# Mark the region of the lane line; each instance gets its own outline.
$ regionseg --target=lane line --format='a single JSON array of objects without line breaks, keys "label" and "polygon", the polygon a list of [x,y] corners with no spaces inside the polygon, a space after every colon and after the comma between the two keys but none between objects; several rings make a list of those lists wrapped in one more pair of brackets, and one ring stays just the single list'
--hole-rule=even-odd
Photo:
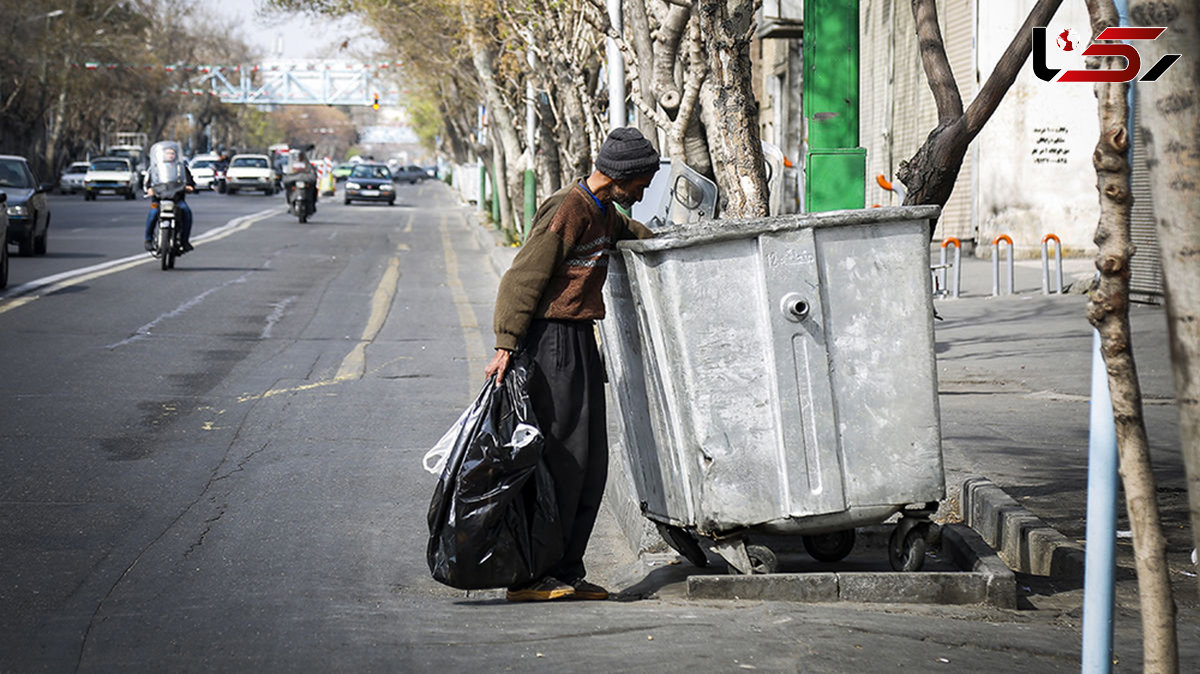
[{"label": "lane line", "polygon": [[[54,292],[105,276],[127,270],[157,260],[143,253],[74,270],[64,272],[25,283],[0,295],[0,314],[23,306]],[[284,212],[282,208],[273,208],[237,218],[220,227],[198,236],[193,240],[193,244],[198,246],[208,242],[219,240],[246,229],[271,215]]]},{"label": "lane line", "polygon": [[399,267],[400,261],[399,256],[393,256],[389,261],[388,266],[374,292],[371,301],[371,313],[358,343],[344,359],[334,379],[338,380],[361,379],[365,371],[365,350],[368,344],[374,341],[384,324],[392,306],[392,301],[396,293],[400,276]]},{"label": "lane line", "polygon": [[210,295],[233,284],[244,283],[248,277],[254,271],[249,271],[238,277],[228,280],[201,293],[168,312],[161,314],[150,322],[140,327],[130,337],[104,347],[109,350],[113,350],[119,347],[150,336],[151,330],[163,321],[180,315],[201,303]]}]

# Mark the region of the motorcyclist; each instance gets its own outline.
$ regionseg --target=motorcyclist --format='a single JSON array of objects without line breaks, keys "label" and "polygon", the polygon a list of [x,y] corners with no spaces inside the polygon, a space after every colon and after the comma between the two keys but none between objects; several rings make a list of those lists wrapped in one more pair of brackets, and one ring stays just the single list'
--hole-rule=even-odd
[{"label": "motorcyclist", "polygon": [[[143,187],[147,196],[153,199],[150,210],[147,215],[144,234],[145,250],[153,252],[155,247],[154,238],[154,227],[160,207],[159,197],[167,197],[174,200],[177,208],[182,215],[180,235],[181,254],[193,250],[190,240],[192,221],[192,212],[185,200],[186,192],[195,192],[195,181],[182,158],[178,144],[173,141],[161,141],[150,148],[150,167],[146,174]],[[155,187],[168,193],[156,194]]]},{"label": "motorcyclist", "polygon": [[308,152],[312,150],[312,145],[298,152],[296,159],[288,164],[287,173],[282,179],[288,204],[291,206],[297,195],[291,185],[298,181],[304,181],[306,197],[312,205],[312,212],[315,213],[318,194],[316,168],[309,159]]}]

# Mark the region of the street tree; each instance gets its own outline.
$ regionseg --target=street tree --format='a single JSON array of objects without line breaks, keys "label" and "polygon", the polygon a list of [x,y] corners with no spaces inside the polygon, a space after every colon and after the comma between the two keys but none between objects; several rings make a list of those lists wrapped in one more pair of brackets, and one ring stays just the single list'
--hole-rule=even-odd
[{"label": "street tree", "polygon": [[1156,82],[1136,86],[1149,172],[1165,290],[1165,299],[1182,448],[1187,481],[1194,550],[1200,547],[1200,229],[1195,222],[1200,209],[1200,69],[1196,56],[1200,53],[1200,9],[1194,0],[1132,0],[1129,12],[1133,25],[1166,27],[1166,32],[1153,42],[1139,42],[1137,47],[1146,63],[1156,63],[1167,54],[1183,54]]},{"label": "street tree", "polygon": [[[1144,420],[1141,391],[1132,349],[1129,309],[1130,260],[1135,251],[1130,232],[1130,216],[1132,207],[1128,92],[1128,82],[1105,82],[1094,85],[1098,102],[1100,137],[1093,155],[1100,201],[1100,217],[1094,240],[1099,248],[1096,264],[1101,276],[1089,296],[1088,319],[1098,332],[1107,375],[1116,431],[1120,470],[1133,539],[1143,627],[1143,669],[1148,672],[1174,672],[1179,669],[1175,624],[1175,608],[1166,560],[1166,541],[1162,528]],[[1103,29],[1120,24],[1113,0],[1086,0],[1094,39]],[[1108,56],[1096,63],[1094,58],[1088,66],[1119,70],[1124,66],[1124,58]]]}]

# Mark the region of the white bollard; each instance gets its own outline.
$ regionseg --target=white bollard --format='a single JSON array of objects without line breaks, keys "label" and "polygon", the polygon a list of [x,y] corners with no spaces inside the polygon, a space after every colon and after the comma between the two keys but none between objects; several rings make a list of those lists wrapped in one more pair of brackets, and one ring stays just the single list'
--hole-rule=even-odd
[{"label": "white bollard", "polygon": [[1063,293],[1063,269],[1061,240],[1054,233],[1049,233],[1044,236],[1041,243],[1042,275],[1042,288],[1043,294],[1050,294],[1050,281],[1048,247],[1048,241],[1053,240],[1055,244],[1055,261],[1057,274],[1056,277],[1057,284],[1055,292],[1059,294]]},{"label": "white bollard", "polygon": [[993,256],[992,260],[993,272],[993,288],[992,295],[996,296],[1000,294],[1000,281],[999,260],[1001,247],[999,243],[1004,242],[1008,244],[1007,270],[1007,277],[1008,285],[1007,294],[1013,294],[1014,290],[1014,276],[1013,243],[1012,239],[1006,234],[1000,234],[993,241]]}]

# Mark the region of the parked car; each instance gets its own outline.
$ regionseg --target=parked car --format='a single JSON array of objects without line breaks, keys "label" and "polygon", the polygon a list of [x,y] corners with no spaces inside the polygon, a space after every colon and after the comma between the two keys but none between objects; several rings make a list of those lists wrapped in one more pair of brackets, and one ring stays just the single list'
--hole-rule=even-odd
[{"label": "parked car", "polygon": [[130,159],[123,157],[101,157],[92,160],[84,179],[84,188],[85,200],[95,200],[98,195],[122,195],[128,200],[135,199],[139,188],[140,174]]},{"label": "parked car", "polygon": [[332,170],[332,174],[336,182],[340,182],[346,179],[350,174],[355,164],[349,163],[335,165]]},{"label": "parked car", "polygon": [[189,163],[189,169],[196,184],[196,189],[214,189],[214,167],[219,163],[220,159],[219,155],[213,154],[206,154],[193,157]]},{"label": "parked car", "polygon": [[238,154],[231,159],[227,173],[227,191],[232,194],[241,189],[262,190],[267,196],[276,193],[275,172],[267,155],[255,154]]},{"label": "parked car", "polygon": [[50,210],[46,193],[52,188],[52,183],[39,183],[24,157],[6,155],[0,155],[0,191],[6,195],[5,208],[8,222],[5,228],[7,235],[7,243],[16,243],[21,255],[40,255],[46,252]]},{"label": "parked car", "polygon": [[377,163],[361,163],[354,167],[347,179],[344,188],[344,204],[348,205],[353,201],[382,201],[387,202],[389,206],[395,204],[395,189],[392,183],[393,177],[390,170],[385,164]]},{"label": "parked car", "polygon": [[7,287],[8,280],[9,262],[7,240],[7,236],[8,220],[5,206],[7,197],[6,193],[0,192],[0,289]]},{"label": "parked car", "polygon": [[397,168],[394,174],[394,178],[397,182],[406,181],[412,184],[431,178],[421,166],[409,165]]},{"label": "parked car", "polygon": [[90,165],[87,161],[72,162],[68,167],[66,167],[60,177],[59,186],[60,192],[64,194],[72,194],[84,190],[84,182],[87,171]]}]

